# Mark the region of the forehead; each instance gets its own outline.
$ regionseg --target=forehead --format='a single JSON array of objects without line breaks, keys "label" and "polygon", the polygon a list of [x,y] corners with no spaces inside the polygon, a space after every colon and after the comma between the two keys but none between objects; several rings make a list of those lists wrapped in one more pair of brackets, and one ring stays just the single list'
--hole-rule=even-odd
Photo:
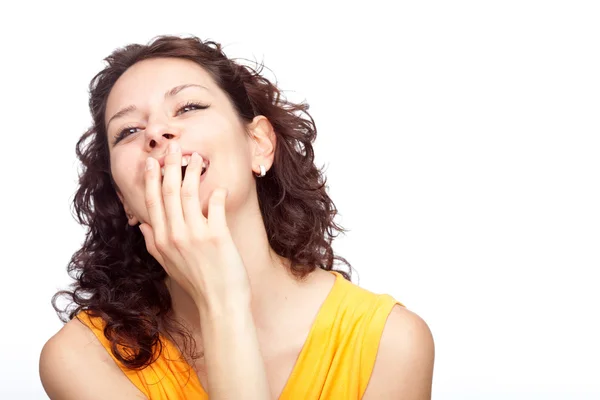
[{"label": "forehead", "polygon": [[209,89],[214,94],[216,90],[216,84],[207,71],[195,62],[189,60],[176,58],[155,58],[138,62],[129,68],[123,73],[112,87],[107,100],[105,118],[108,118],[121,108],[132,104],[142,107],[145,102],[164,101],[164,93],[175,86],[192,83],[199,84]]}]

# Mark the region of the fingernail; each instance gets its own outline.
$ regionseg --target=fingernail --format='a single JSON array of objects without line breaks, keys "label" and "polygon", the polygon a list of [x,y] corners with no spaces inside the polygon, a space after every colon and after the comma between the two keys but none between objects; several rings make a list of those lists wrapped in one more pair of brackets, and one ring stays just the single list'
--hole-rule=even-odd
[{"label": "fingernail", "polygon": [[200,157],[198,153],[197,152],[193,152],[191,156],[191,158],[190,162],[192,162],[196,164],[199,162],[199,157]]},{"label": "fingernail", "polygon": [[169,146],[169,153],[175,153],[179,151],[179,147],[178,143],[174,142],[171,142]]},{"label": "fingernail", "polygon": [[154,165],[153,162],[152,157],[148,157],[146,161],[146,170],[150,170],[152,169]]}]

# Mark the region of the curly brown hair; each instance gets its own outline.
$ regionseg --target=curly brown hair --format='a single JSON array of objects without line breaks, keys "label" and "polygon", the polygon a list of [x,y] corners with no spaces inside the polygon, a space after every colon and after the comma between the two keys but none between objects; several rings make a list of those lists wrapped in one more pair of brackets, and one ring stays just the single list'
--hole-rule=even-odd
[{"label": "curly brown hair", "polygon": [[[91,80],[89,105],[94,124],[77,141],[76,154],[82,165],[79,176],[79,184],[72,203],[78,222],[87,227],[86,237],[82,246],[71,258],[67,268],[69,274],[75,281],[69,290],[61,290],[52,297],[52,305],[63,322],[73,319],[82,309],[105,322],[104,336],[111,342],[113,355],[128,369],[141,369],[153,362],[163,349],[159,333],[170,332],[184,337],[184,347],[196,345],[188,332],[171,317],[171,298],[165,283],[166,272],[148,252],[140,229],[129,226],[111,174],[108,143],[104,121],[107,99],[114,84],[127,69],[139,61],[161,57],[174,57],[194,61],[206,70],[231,100],[240,118],[250,123],[256,115],[264,115],[272,123],[277,138],[273,167],[256,183],[260,209],[270,245],[277,254],[290,260],[291,273],[300,280],[317,268],[332,270],[335,259],[347,265],[348,271],[339,271],[347,280],[351,280],[351,265],[342,257],[335,255],[331,245],[333,238],[347,230],[334,222],[337,209],[327,193],[324,172],[315,166],[313,144],[317,133],[314,121],[308,112],[309,106],[305,102],[298,104],[288,101],[274,84],[261,75],[263,63],[254,68],[236,62],[225,55],[220,44],[213,41],[203,41],[194,36],[185,38],[165,35],[154,38],[147,45],[133,44],[117,49],[105,59],[108,65]],[[67,296],[68,305],[60,310],[56,303],[61,296]]]}]

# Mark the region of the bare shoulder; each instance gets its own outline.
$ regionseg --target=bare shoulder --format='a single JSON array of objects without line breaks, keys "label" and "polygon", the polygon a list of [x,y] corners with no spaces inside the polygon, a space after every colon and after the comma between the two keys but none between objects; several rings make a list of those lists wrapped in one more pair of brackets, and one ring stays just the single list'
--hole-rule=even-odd
[{"label": "bare shoulder", "polygon": [[39,371],[42,384],[48,396],[54,400],[68,400],[73,399],[90,400],[111,398],[112,399],[144,399],[145,397],[126,377],[89,328],[75,318],[66,324],[52,337],[48,340],[41,351],[39,363]]},{"label": "bare shoulder", "polygon": [[431,399],[431,393],[434,359],[434,342],[430,329],[424,320],[413,312],[399,305],[395,305],[389,315],[381,339],[374,368],[368,385],[363,398],[364,400],[375,399],[392,399],[425,400]]}]

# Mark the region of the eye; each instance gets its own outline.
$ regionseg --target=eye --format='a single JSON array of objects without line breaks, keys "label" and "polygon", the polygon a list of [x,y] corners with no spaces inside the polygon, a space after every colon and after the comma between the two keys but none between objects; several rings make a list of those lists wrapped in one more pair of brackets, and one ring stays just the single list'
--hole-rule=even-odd
[{"label": "eye", "polygon": [[[197,110],[206,109],[210,106],[191,101],[187,102],[177,109],[176,116],[180,115],[181,112],[184,111],[183,113],[197,109]],[[135,126],[127,126],[116,135],[113,145],[117,144],[120,141],[131,134],[135,133],[134,129],[140,129]]]},{"label": "eye", "polygon": [[113,145],[116,144],[120,141],[126,137],[130,134],[135,133],[135,131],[133,132],[131,132],[132,130],[139,129],[138,127],[134,126],[127,126],[116,135],[115,138]]},{"label": "eye", "polygon": [[186,103],[182,106],[177,109],[177,111],[176,115],[179,115],[181,111],[188,109],[186,112],[191,110],[189,109],[206,109],[210,106],[208,106],[191,101]]}]

